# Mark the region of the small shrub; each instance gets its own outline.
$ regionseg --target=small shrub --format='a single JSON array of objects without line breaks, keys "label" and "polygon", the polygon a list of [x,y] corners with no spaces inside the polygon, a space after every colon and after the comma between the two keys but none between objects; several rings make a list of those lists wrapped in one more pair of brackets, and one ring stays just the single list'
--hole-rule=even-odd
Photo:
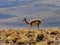
[{"label": "small shrub", "polygon": [[57,32],[51,32],[50,35],[57,35]]},{"label": "small shrub", "polygon": [[44,36],[43,34],[39,35],[38,34],[36,41],[39,42],[43,40]]}]

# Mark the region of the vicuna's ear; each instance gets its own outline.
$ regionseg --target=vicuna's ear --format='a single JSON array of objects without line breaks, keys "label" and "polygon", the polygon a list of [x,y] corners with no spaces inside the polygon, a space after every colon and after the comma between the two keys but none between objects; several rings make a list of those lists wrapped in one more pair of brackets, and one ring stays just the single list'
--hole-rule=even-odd
[{"label": "vicuna's ear", "polygon": [[24,21],[24,19],[21,20]]}]

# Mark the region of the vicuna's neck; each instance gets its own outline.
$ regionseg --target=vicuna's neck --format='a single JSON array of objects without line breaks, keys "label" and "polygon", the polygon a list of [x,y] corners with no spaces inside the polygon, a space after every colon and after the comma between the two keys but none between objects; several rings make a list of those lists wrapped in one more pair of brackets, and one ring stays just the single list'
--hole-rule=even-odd
[{"label": "vicuna's neck", "polygon": [[25,19],[25,21],[28,25],[30,23]]}]

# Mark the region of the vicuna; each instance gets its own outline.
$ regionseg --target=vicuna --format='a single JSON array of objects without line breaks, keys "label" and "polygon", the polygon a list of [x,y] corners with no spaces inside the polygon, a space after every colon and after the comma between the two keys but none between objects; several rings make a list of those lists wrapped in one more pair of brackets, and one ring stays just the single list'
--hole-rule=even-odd
[{"label": "vicuna", "polygon": [[39,26],[43,25],[42,24],[42,20],[40,19],[34,19],[29,22],[25,19],[27,18],[24,18],[23,21],[30,26],[29,30],[30,28],[31,30],[32,26],[37,26],[39,30]]}]

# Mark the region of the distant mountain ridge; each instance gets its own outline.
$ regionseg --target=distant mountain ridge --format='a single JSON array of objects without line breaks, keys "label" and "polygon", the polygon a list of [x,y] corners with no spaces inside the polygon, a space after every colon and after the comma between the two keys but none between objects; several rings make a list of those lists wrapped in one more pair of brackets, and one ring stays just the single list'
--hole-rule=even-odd
[{"label": "distant mountain ridge", "polygon": [[38,0],[0,0],[0,8],[12,7],[14,6],[23,5],[36,1]]},{"label": "distant mountain ridge", "polygon": [[5,28],[10,27],[8,28],[13,27],[11,28],[16,27],[26,27],[24,26],[28,27],[29,26],[25,24],[22,20],[24,17],[27,17],[28,22],[30,19],[40,18],[39,19],[41,18],[44,24],[43,27],[60,27],[60,4],[59,0],[0,0],[0,28]]},{"label": "distant mountain ridge", "polygon": [[6,14],[0,14],[0,19],[5,19],[10,18],[17,17],[17,16]]}]

